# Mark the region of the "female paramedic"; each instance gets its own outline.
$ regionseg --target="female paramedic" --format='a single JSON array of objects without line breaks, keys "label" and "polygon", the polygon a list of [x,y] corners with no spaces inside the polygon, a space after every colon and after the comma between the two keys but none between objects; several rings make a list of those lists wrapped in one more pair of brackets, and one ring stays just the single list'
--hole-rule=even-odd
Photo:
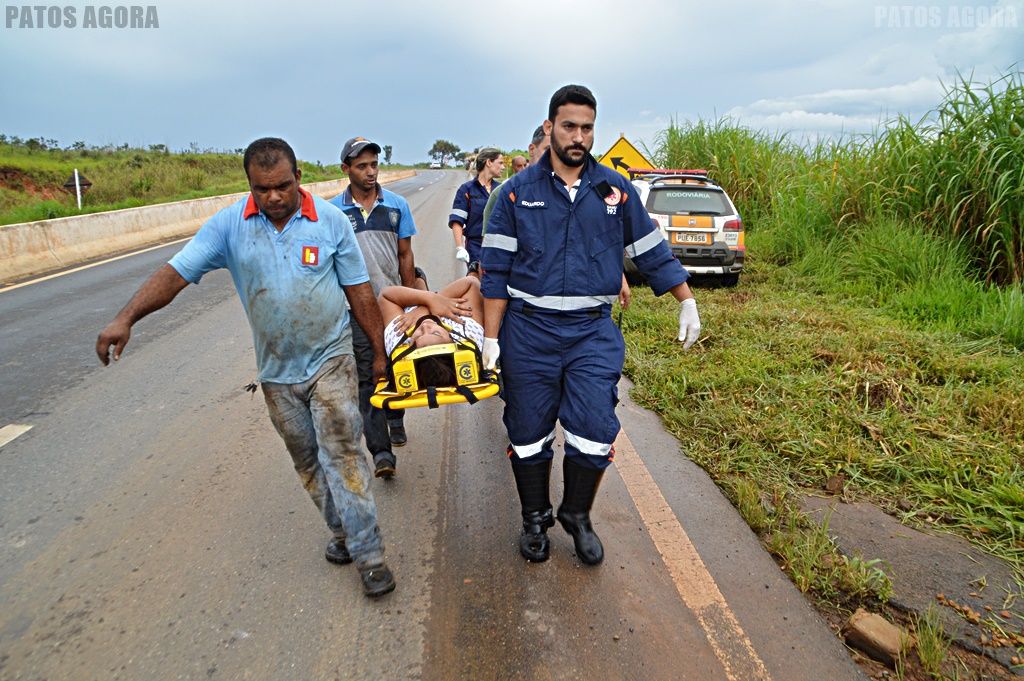
[{"label": "female paramedic", "polygon": [[466,262],[467,266],[480,260],[483,233],[483,214],[491,191],[501,183],[496,179],[504,175],[504,159],[499,149],[485,148],[478,153],[475,165],[477,176],[461,185],[456,192],[449,220],[456,246],[456,259]]}]

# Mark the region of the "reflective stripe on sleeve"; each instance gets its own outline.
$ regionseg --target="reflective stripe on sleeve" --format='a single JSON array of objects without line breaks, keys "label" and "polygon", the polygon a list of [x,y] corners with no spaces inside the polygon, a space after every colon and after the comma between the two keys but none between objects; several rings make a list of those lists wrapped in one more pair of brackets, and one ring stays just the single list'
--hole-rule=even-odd
[{"label": "reflective stripe on sleeve", "polygon": [[564,311],[569,311],[586,309],[614,303],[618,296],[613,295],[609,296],[533,296],[523,291],[507,286],[510,297],[521,299],[535,306],[546,309]]},{"label": "reflective stripe on sleeve", "polygon": [[632,243],[626,246],[626,252],[631,257],[636,257],[656,247],[656,246],[665,239],[658,228]]},{"label": "reflective stripe on sleeve", "polygon": [[482,247],[487,248],[495,248],[515,253],[518,249],[518,242],[517,238],[507,236],[487,233],[483,236]]},{"label": "reflective stripe on sleeve", "polygon": [[512,444],[512,450],[519,459],[535,456],[541,453],[545,445],[553,441],[555,437],[555,430],[553,430],[547,436],[536,442],[524,445],[518,445]]},{"label": "reflective stripe on sleeve", "polygon": [[464,219],[462,220],[468,219],[468,212],[460,209],[454,209],[454,207],[451,211],[451,215],[458,217]]},{"label": "reflective stripe on sleeve", "polygon": [[585,455],[606,457],[612,452],[612,444],[608,443],[600,443],[586,439],[569,432],[563,428],[566,444],[570,445]]}]

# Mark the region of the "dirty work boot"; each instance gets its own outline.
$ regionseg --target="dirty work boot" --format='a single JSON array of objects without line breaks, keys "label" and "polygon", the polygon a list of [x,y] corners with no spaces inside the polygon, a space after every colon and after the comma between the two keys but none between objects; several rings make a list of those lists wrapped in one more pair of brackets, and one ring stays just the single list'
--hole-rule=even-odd
[{"label": "dirty work boot", "polygon": [[403,419],[396,419],[392,420],[388,420],[388,424],[390,441],[393,446],[404,446],[408,440]]},{"label": "dirty work boot", "polygon": [[543,562],[549,558],[549,540],[546,534],[547,529],[553,526],[554,522],[549,494],[549,481],[551,460],[541,462],[532,464],[513,463],[512,467],[522,508],[523,528],[519,540],[520,553],[527,560],[533,562]]},{"label": "dirty work boot", "polygon": [[397,464],[395,455],[391,452],[387,451],[381,451],[374,455],[375,477],[389,479],[393,477],[396,471]]},{"label": "dirty work boot", "polygon": [[326,546],[325,557],[327,561],[340,565],[344,565],[354,562],[347,549],[344,537],[333,537]]},{"label": "dirty work boot", "polygon": [[573,538],[577,555],[584,564],[596,565],[602,562],[604,555],[603,546],[592,526],[589,514],[604,471],[583,466],[566,457],[563,461],[563,472],[565,487],[563,500],[558,510],[557,517],[561,525]]},{"label": "dirty work boot", "polygon": [[389,568],[383,563],[373,566],[368,566],[360,569],[360,576],[363,586],[364,594],[370,598],[374,598],[382,596],[394,590],[396,585],[394,577]]}]

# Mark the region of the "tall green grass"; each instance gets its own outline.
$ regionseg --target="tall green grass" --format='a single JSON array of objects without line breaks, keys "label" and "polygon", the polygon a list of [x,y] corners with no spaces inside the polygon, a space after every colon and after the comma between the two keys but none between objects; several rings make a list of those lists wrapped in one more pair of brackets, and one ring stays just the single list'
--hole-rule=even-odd
[{"label": "tall green grass", "polygon": [[659,136],[654,149],[657,163],[670,167],[704,167],[727,188],[754,230],[769,221],[803,231],[794,243],[774,243],[781,248],[772,253],[783,262],[800,254],[801,241],[839,236],[852,225],[881,216],[915,224],[923,230],[961,245],[971,260],[974,275],[982,281],[999,283],[1020,282],[1024,276],[1024,85],[1021,72],[1012,72],[992,83],[981,86],[963,78],[947,88],[944,101],[917,124],[900,117],[873,134],[841,140],[820,140],[811,145],[797,143],[784,134],[749,130],[727,119],[672,125]]},{"label": "tall green grass", "polygon": [[704,167],[728,189],[747,225],[747,267],[738,289],[697,291],[704,329],[697,347],[685,353],[672,340],[678,312],[675,304],[638,289],[623,323],[627,349],[626,370],[636,384],[632,397],[660,414],[691,457],[721,485],[798,584],[833,602],[838,591],[885,598],[885,584],[872,560],[844,566],[824,537],[800,521],[797,499],[840,478],[844,496],[871,500],[892,513],[955,531],[1010,561],[1024,580],[1024,337],[1024,302],[1022,248],[1024,87],[1019,72],[983,87],[960,79],[931,114],[916,124],[900,118],[866,136],[801,144],[784,134],[749,130],[728,119],[671,125],[658,139],[653,160],[666,167]]},{"label": "tall green grass", "polygon": [[1024,173],[1024,80],[1017,71],[983,87],[962,79],[947,89],[944,101],[916,125],[901,117],[870,135],[801,145],[784,134],[750,130],[728,119],[672,125],[659,136],[654,152],[658,163],[670,167],[704,167],[729,191],[746,222],[750,258],[761,258],[786,267],[791,274],[813,278],[820,289],[857,297],[909,320],[976,339],[997,338],[1024,350]]}]

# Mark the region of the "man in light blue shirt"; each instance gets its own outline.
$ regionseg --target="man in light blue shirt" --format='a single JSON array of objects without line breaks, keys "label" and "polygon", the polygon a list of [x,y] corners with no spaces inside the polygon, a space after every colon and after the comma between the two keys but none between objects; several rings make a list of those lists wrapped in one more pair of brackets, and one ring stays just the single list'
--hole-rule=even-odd
[{"label": "man in light blue shirt", "polygon": [[361,425],[357,397],[357,379],[346,299],[354,318],[375,339],[373,374],[383,376],[385,368],[382,320],[360,251],[348,219],[327,202],[302,190],[294,152],[283,139],[261,138],[247,148],[243,161],[251,191],[248,197],[216,213],[171,261],[153,274],[97,338],[96,351],[102,363],[108,365],[111,345],[115,362],[130,339],[131,326],[142,317],[169,304],[180,291],[213,269],[228,268],[253,333],[259,378],[273,424],[285,442],[299,477],[333,533],[325,558],[339,564],[357,562],[365,595],[376,598],[395,589],[394,577],[386,566],[366,457],[360,445]]}]

